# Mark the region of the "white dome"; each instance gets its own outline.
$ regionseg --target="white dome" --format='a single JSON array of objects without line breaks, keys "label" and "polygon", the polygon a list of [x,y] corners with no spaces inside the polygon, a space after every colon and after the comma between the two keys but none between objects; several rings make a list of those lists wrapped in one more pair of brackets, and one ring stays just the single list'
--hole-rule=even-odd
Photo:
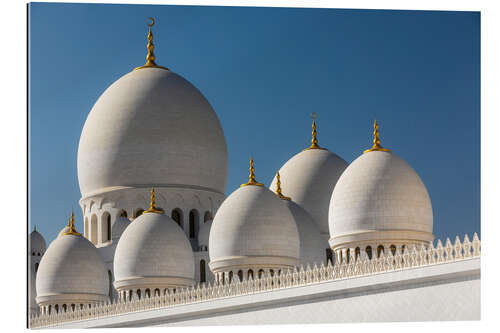
[{"label": "white dome", "polygon": [[296,223],[299,235],[300,243],[300,262],[305,268],[308,264],[312,267],[314,263],[320,264],[326,262],[326,249],[328,248],[328,244],[321,235],[317,227],[308,213],[302,208],[294,202],[290,200],[282,200],[284,204],[288,207]]},{"label": "white dome", "polygon": [[126,74],[115,82],[100,96],[88,116],[81,134],[78,151],[78,176],[82,197],[104,192],[120,186],[145,187],[154,184],[159,187],[177,185],[210,190],[224,193],[227,179],[227,152],[225,138],[218,117],[204,96],[189,82],[177,74],[161,68],[143,68]]},{"label": "white dome", "polygon": [[46,250],[46,242],[43,236],[35,229],[30,235],[29,240],[30,254],[33,255],[40,256],[44,254]]},{"label": "white dome", "polygon": [[213,221],[214,220],[210,219],[206,221],[201,225],[198,235],[198,244],[200,247],[203,246],[209,246],[209,237],[211,228]]},{"label": "white dome", "polygon": [[112,225],[111,231],[112,235],[112,239],[116,239],[120,238],[123,233],[128,226],[129,226],[131,222],[130,221],[127,217],[121,216],[116,219]]},{"label": "white dome", "polygon": [[52,242],[41,260],[36,277],[36,298],[37,302],[40,306],[51,304],[84,304],[107,301],[109,288],[108,274],[103,260],[95,246],[82,236],[72,235],[64,235],[57,238]]},{"label": "white dome", "polygon": [[371,151],[360,156],[346,169],[338,181],[332,195],[329,214],[329,224],[331,237],[330,244],[333,248],[353,247],[357,243],[368,243],[374,240],[387,242],[392,241],[399,241],[403,243],[428,242],[432,240],[433,216],[431,202],[425,186],[415,171],[403,160],[390,152],[378,151]]},{"label": "white dome", "polygon": [[[347,166],[347,162],[337,155],[326,149],[307,149],[295,155],[283,165],[279,171],[284,194],[289,197],[308,212],[313,219],[321,233],[325,235],[325,242],[329,233],[328,224],[328,212],[331,195],[337,181],[340,176]],[[271,191],[276,191],[276,176],[270,186]]]},{"label": "white dome", "polygon": [[240,268],[281,267],[287,267],[296,266],[300,257],[300,250],[299,237],[296,224],[290,212],[276,195],[263,186],[248,185],[240,188],[234,192],[223,202],[214,219],[210,232],[209,241],[210,269],[214,272],[236,270]]},{"label": "white dome", "polygon": [[167,215],[154,213],[144,213],[131,222],[120,237],[116,250],[114,259],[115,287],[118,291],[131,289],[146,288],[172,288],[194,284],[194,257],[190,243],[181,228]]}]

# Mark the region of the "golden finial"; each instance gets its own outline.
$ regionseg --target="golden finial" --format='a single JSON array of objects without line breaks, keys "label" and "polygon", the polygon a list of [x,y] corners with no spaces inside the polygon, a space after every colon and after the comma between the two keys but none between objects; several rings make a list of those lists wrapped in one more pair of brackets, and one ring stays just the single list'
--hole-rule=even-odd
[{"label": "golden finial", "polygon": [[250,169],[249,181],[246,183],[239,186],[242,187],[249,185],[264,186],[262,183],[258,183],[255,178],[254,162],[252,157],[251,156],[250,163]]},{"label": "golden finial", "polygon": [[74,222],[74,213],[72,210],[71,216],[70,216],[68,225],[69,229],[68,232],[64,233],[63,235],[73,235],[80,236],[81,234],[75,229]]},{"label": "golden finial", "polygon": [[380,151],[391,152],[391,150],[384,148],[381,146],[380,141],[378,128],[378,124],[375,118],[374,125],[374,129],[373,134],[374,138],[373,140],[373,144],[372,148],[369,149],[364,151],[364,153],[370,152],[373,151]]},{"label": "golden finial", "polygon": [[133,70],[135,70],[143,68],[161,68],[167,70],[169,69],[167,68],[162,66],[158,66],[155,62],[154,48],[153,39],[152,29],[150,29],[154,26],[155,22],[154,18],[150,17],[149,20],[152,22],[147,24],[148,26],[148,33],[147,37],[148,41],[147,48],[148,51],[146,59],[146,64],[142,66],[138,67]]},{"label": "golden finial", "polygon": [[164,212],[164,210],[160,208],[155,207],[155,194],[154,187],[152,187],[151,191],[151,195],[150,208],[142,213],[156,213],[163,214]]},{"label": "golden finial", "polygon": [[286,200],[291,200],[291,198],[289,197],[284,196],[282,193],[280,177],[279,170],[276,174],[276,180],[277,178],[276,187],[276,192],[275,192],[277,196],[281,199]]},{"label": "golden finial", "polygon": [[313,120],[312,125],[312,133],[311,146],[303,150],[316,149],[324,149],[326,148],[322,148],[318,145],[317,132],[315,120],[317,117],[317,115],[314,111],[311,115],[311,119]]}]

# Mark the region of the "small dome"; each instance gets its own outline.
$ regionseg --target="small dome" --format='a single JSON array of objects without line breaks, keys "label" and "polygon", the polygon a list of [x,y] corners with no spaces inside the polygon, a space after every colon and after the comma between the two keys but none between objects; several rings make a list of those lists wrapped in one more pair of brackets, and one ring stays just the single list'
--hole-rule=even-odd
[{"label": "small dome", "polygon": [[198,238],[198,243],[200,247],[208,247],[209,245],[209,237],[211,228],[213,221],[211,218],[203,223],[202,224],[199,231]]},{"label": "small dome", "polygon": [[294,202],[290,200],[283,200],[282,202],[288,207],[296,223],[299,235],[300,243],[300,262],[304,267],[308,264],[312,267],[314,263],[318,264],[326,262],[326,249],[328,248],[328,244],[321,235],[317,227],[308,213],[302,208]]},{"label": "small dome", "polygon": [[190,243],[181,228],[167,215],[156,213],[144,213],[130,223],[119,239],[114,258],[115,287],[118,291],[143,288],[172,288],[186,286],[194,284],[194,257]]},{"label": "small dome", "polygon": [[424,243],[432,241],[433,217],[431,202],[425,186],[415,171],[401,158],[387,151],[369,151],[358,158],[346,169],[338,181],[331,198],[329,214],[330,244],[333,249],[353,247],[376,241],[407,243]]},{"label": "small dome", "polygon": [[130,221],[127,217],[121,216],[116,219],[112,225],[112,232],[111,230],[113,240],[116,239],[120,238],[123,233],[128,226],[129,226],[131,222]]},{"label": "small dome", "polygon": [[64,235],[55,239],[50,245],[40,263],[36,278],[36,301],[40,306],[52,304],[86,304],[107,301],[109,285],[107,270],[103,260],[95,246],[86,239],[80,235]]},{"label": "small dome", "polygon": [[219,119],[209,103],[198,89],[180,75],[161,68],[144,68],[126,73],[103,92],[88,115],[81,134],[78,150],[78,178],[81,192],[83,197],[107,191],[111,188],[118,186],[142,187],[146,184],[189,186],[224,193],[227,179],[227,149],[224,135]]},{"label": "small dome", "polygon": [[263,186],[249,185],[239,188],[234,192],[223,202],[214,219],[210,233],[209,241],[210,268],[214,273],[241,269],[276,268],[283,268],[297,266],[300,255],[299,236],[295,222],[290,212],[276,195]]},{"label": "small dome", "polygon": [[40,256],[44,254],[46,250],[46,242],[44,238],[36,229],[30,234],[29,240],[30,254],[33,255]]},{"label": "small dome", "polygon": [[[328,223],[328,212],[331,195],[338,179],[347,166],[347,162],[337,155],[326,149],[307,149],[295,155],[283,165],[279,171],[283,188],[286,189],[285,194],[309,213],[313,219],[321,233],[325,235],[325,242],[329,234]],[[276,176],[270,186],[271,191],[276,191]]]}]

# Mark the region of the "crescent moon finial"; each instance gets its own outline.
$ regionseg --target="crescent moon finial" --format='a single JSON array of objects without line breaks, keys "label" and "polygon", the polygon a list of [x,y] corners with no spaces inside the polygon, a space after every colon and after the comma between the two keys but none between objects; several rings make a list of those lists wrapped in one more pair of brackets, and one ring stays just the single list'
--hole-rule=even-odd
[{"label": "crescent moon finial", "polygon": [[147,40],[148,38],[147,48],[148,52],[146,58],[146,64],[142,66],[138,67],[133,70],[135,70],[143,68],[159,68],[163,69],[168,70],[168,68],[162,66],[158,66],[155,62],[154,48],[152,28],[155,24],[155,20],[153,17],[149,17],[148,20],[151,21],[147,23],[148,29]]},{"label": "crescent moon finial", "polygon": [[312,133],[311,146],[303,150],[316,149],[325,149],[323,148],[322,148],[318,145],[317,132],[315,120],[317,118],[317,114],[314,112],[312,112],[312,114],[310,116],[312,120]]}]

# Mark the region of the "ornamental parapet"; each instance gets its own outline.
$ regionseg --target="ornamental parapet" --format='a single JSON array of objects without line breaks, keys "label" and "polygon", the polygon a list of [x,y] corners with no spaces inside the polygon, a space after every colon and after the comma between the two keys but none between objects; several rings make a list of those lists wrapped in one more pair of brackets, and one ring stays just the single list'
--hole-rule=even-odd
[{"label": "ornamental parapet", "polygon": [[244,277],[241,281],[236,274],[231,281],[228,276],[222,281],[211,283],[204,283],[189,287],[175,290],[167,289],[164,294],[150,293],[148,297],[130,299],[126,297],[117,298],[111,301],[74,310],[70,307],[64,312],[41,313],[33,314],[29,319],[30,328],[54,327],[67,323],[114,316],[137,312],[173,307],[183,304],[190,304],[209,301],[222,298],[239,296],[256,293],[269,292],[280,289],[301,287],[307,285],[359,277],[421,267],[437,265],[480,257],[481,253],[481,243],[476,232],[471,242],[466,234],[462,242],[457,235],[453,243],[448,237],[444,243],[440,239],[434,245],[409,248],[405,247],[404,252],[394,254],[389,251],[371,259],[365,254],[351,258],[340,263],[324,265],[302,266],[284,271],[279,274],[265,274],[260,278]]}]

